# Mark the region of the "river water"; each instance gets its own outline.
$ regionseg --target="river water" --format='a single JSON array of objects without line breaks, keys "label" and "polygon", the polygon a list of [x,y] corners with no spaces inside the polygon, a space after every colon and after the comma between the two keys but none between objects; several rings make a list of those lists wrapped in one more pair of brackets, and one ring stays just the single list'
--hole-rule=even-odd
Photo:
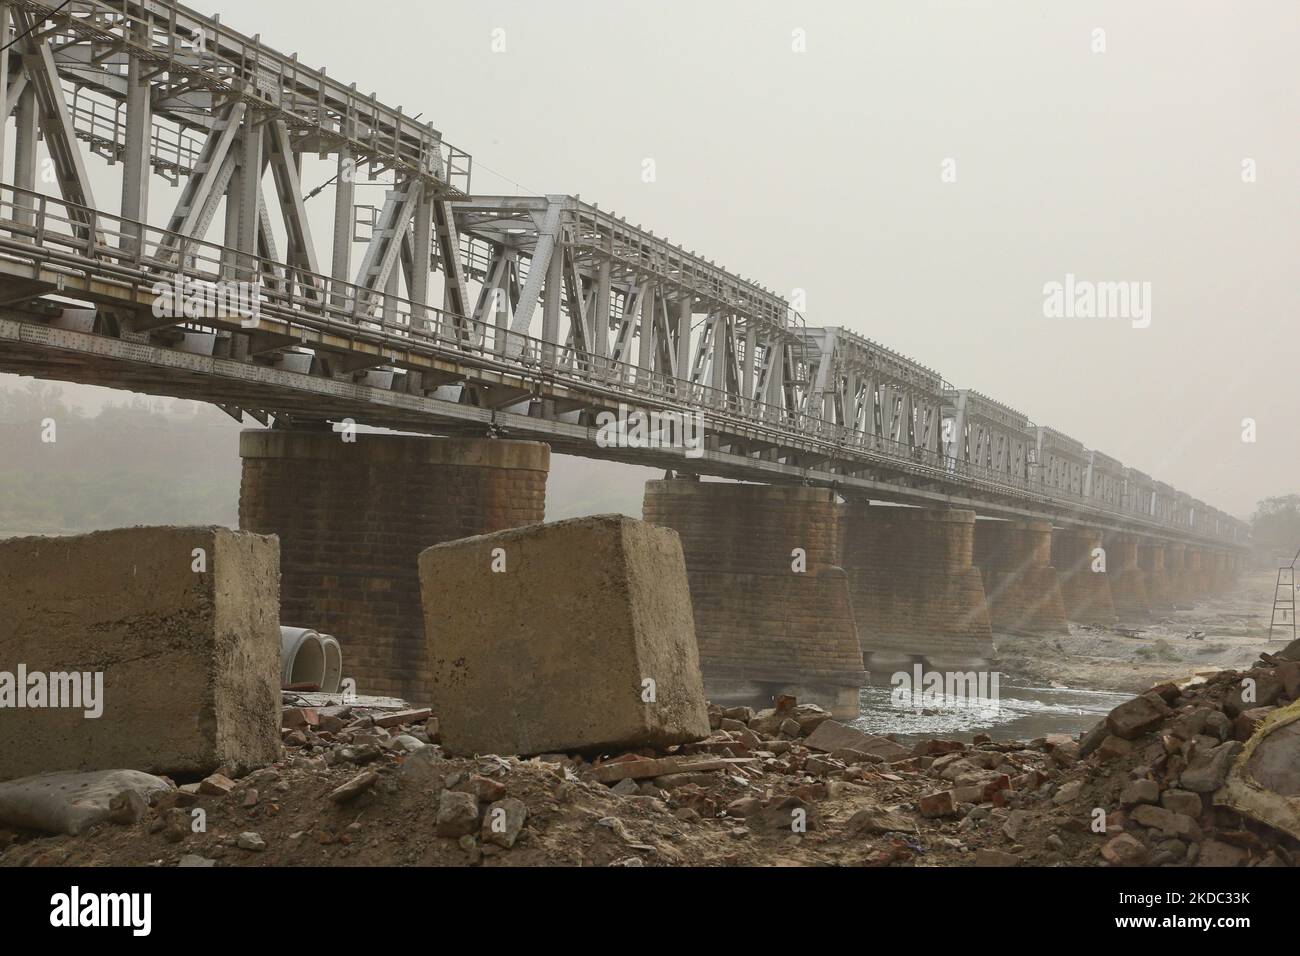
[{"label": "river water", "polygon": [[896,707],[891,698],[893,687],[886,676],[873,674],[871,685],[862,689],[860,717],[850,723],[857,728],[877,735],[892,734],[902,742],[911,743],[933,738],[967,740],[982,732],[997,740],[1027,740],[1053,733],[1078,734],[1091,728],[1114,707],[1130,699],[1134,695],[1101,691],[1039,686],[1028,679],[1006,674],[1000,674],[996,699],[981,698],[962,705],[917,709]]}]

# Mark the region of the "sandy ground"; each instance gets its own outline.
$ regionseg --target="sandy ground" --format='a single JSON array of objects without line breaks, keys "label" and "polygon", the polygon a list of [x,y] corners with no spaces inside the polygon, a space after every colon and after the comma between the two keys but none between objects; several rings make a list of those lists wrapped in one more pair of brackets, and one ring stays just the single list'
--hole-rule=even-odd
[{"label": "sandy ground", "polygon": [[1194,609],[1169,612],[1145,624],[1133,625],[1142,632],[1133,638],[1114,629],[1070,624],[1070,635],[1031,636],[995,634],[995,644],[1002,670],[1025,675],[1048,685],[1137,693],[1165,680],[1179,680],[1201,673],[1227,669],[1247,669],[1262,651],[1281,649],[1290,639],[1289,629],[1284,641],[1267,642],[1276,571],[1245,574],[1233,592],[1197,605]]}]

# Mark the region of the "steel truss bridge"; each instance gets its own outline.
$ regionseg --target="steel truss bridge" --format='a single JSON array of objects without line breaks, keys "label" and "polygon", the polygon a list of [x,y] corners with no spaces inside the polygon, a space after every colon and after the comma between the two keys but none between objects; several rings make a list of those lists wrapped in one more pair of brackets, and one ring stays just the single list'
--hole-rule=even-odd
[{"label": "steel truss bridge", "polygon": [[[5,163],[0,191],[0,371],[216,403],[237,419],[304,427],[341,420],[429,434],[489,434],[545,440],[559,452],[736,479],[834,486],[845,495],[1114,529],[1231,547],[1247,542],[1244,523],[975,391],[950,387],[939,373],[842,327],[809,327],[782,297],[599,207],[569,196],[479,196],[470,191],[471,158],[430,126],[211,18],[168,0],[0,0],[0,99],[13,126],[0,128]],[[703,457],[687,459],[681,449],[600,447],[596,415],[620,406],[702,415],[706,437]],[[181,277],[193,289],[257,283],[254,315],[219,306],[195,315],[157,314],[158,290]],[[309,221],[302,163],[313,155],[336,169],[328,263]],[[148,185],[154,173],[178,188],[164,227],[151,223]],[[96,195],[86,165],[91,156],[105,160],[120,182],[116,204]],[[393,179],[381,208],[358,205],[355,191],[363,172]],[[359,221],[368,231],[361,256],[354,255]]]}]

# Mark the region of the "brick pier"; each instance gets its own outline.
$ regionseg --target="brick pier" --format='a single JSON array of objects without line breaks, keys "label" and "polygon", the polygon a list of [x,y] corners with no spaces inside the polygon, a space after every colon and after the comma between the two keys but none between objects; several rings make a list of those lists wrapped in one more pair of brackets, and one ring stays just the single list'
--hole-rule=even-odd
[{"label": "brick pier", "polygon": [[982,572],[992,628],[1014,633],[1031,634],[1068,631],[1065,607],[1057,571],[1052,564],[1052,524],[1046,521],[979,520],[975,523],[974,560]]},{"label": "brick pier", "polygon": [[1187,545],[1180,542],[1168,542],[1165,547],[1165,556],[1164,560],[1168,599],[1177,607],[1190,607],[1194,600],[1194,586],[1187,573]]},{"label": "brick pier", "polygon": [[1138,549],[1138,561],[1141,568],[1150,608],[1154,611],[1172,610],[1176,603],[1173,584],[1166,566],[1167,550],[1164,542],[1153,540],[1141,540]]},{"label": "brick pier", "polygon": [[1103,571],[1094,569],[1100,559],[1099,551],[1102,547],[1102,533],[1097,530],[1082,528],[1054,529],[1052,536],[1052,562],[1058,572],[1067,619],[1086,624],[1111,624],[1117,619],[1108,575]]},{"label": "brick pier", "polygon": [[867,666],[881,671],[922,656],[934,667],[985,661],[992,656],[992,634],[981,573],[972,563],[975,516],[973,511],[883,506],[850,501],[843,506],[843,564],[847,573]]},{"label": "brick pier", "polygon": [[1116,613],[1122,622],[1143,621],[1150,619],[1151,609],[1144,576],[1139,560],[1139,537],[1133,534],[1109,533],[1104,538],[1107,572]]},{"label": "brick pier", "polygon": [[241,529],[280,536],[282,624],[307,626],[335,635],[343,645],[345,676],[356,678],[358,694],[398,695],[419,703],[430,703],[431,676],[426,657],[417,564],[419,551],[441,542],[543,521],[550,447],[538,442],[362,434],[346,443],[339,433],[267,430],[241,433],[240,449],[243,465],[239,512]]},{"label": "brick pier", "polygon": [[[710,700],[748,701],[785,692],[828,707],[840,716],[858,716],[858,691],[866,680],[846,577],[838,565],[839,517],[834,492],[821,489],[672,479],[647,481],[643,508],[645,521],[675,529],[680,535],[690,584],[701,667]],[[806,557],[806,569],[795,571],[793,550],[801,549]]]}]

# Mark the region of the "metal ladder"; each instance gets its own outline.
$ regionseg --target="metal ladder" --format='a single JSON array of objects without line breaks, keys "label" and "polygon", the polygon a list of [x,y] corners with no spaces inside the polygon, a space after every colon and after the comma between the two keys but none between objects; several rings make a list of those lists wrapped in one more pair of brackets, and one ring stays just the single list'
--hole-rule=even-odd
[{"label": "metal ladder", "polygon": [[[1277,581],[1275,586],[1273,610],[1269,631],[1269,642],[1273,640],[1274,627],[1281,631],[1289,625],[1292,633],[1291,640],[1296,640],[1296,601],[1295,566],[1300,557],[1300,550],[1289,566],[1279,567]],[[1285,593],[1285,601],[1280,595]]]}]

